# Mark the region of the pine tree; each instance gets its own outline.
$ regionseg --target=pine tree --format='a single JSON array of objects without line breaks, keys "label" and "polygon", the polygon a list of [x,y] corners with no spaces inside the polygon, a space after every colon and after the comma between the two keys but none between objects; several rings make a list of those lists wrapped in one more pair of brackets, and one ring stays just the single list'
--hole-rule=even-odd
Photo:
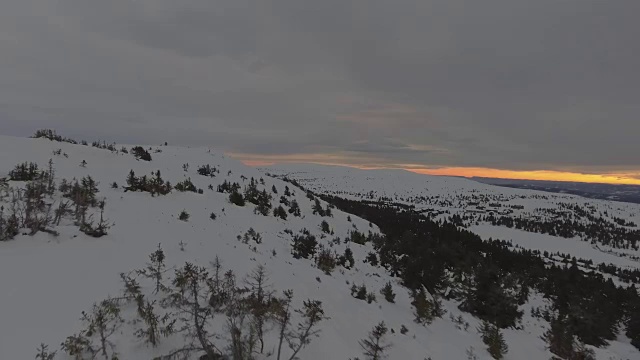
[{"label": "pine tree", "polygon": [[238,206],[243,206],[245,205],[245,201],[243,197],[243,195],[236,191],[233,191],[229,196],[229,201],[234,204]]},{"label": "pine tree", "polygon": [[[639,349],[640,349],[640,300],[636,297],[635,301],[632,303],[628,312],[628,317],[626,321],[626,331],[625,333],[630,340],[632,345]],[[631,294],[638,293],[634,284],[628,289]]]},{"label": "pine tree", "polygon": [[362,339],[359,343],[363,350],[363,354],[367,360],[381,360],[387,357],[385,353],[391,346],[390,344],[385,344],[384,338],[388,331],[388,330],[384,322],[381,322],[373,328],[369,334],[367,339]]},{"label": "pine tree", "polygon": [[110,360],[109,352],[115,357],[115,344],[109,339],[119,329],[123,322],[120,316],[120,310],[114,302],[109,300],[105,300],[98,304],[94,304],[91,313],[82,312],[82,319],[86,325],[86,336],[89,338],[96,337],[98,344],[95,350],[103,356],[105,360]]},{"label": "pine tree", "polygon": [[135,334],[138,338],[143,339],[146,343],[150,344],[154,347],[158,346],[160,341],[161,337],[167,337],[174,333],[174,326],[177,320],[172,318],[168,312],[161,316],[155,312],[155,301],[153,302],[140,298],[138,305],[138,314],[145,326],[146,327],[136,330]]},{"label": "pine tree", "polygon": [[393,288],[391,282],[387,282],[381,290],[380,292],[388,302],[393,303],[395,302],[395,293],[393,292]]},{"label": "pine tree", "polygon": [[574,352],[573,348],[574,344],[574,336],[567,318],[560,314],[559,316],[552,318],[550,322],[550,327],[543,336],[543,338],[547,343],[549,350],[554,354],[563,358],[570,358]]},{"label": "pine tree", "polygon": [[325,216],[325,210],[323,209],[319,199],[315,198],[315,202],[312,208],[313,212],[313,214],[317,214],[323,217]]},{"label": "pine tree", "polygon": [[264,341],[265,325],[268,319],[269,313],[271,309],[271,303],[274,292],[271,288],[267,272],[264,266],[260,265],[251,272],[245,281],[249,289],[249,295],[247,299],[249,310],[253,318],[253,323],[260,346],[260,353],[263,353],[264,349]]},{"label": "pine tree", "polygon": [[57,352],[56,351],[50,352],[49,353],[48,346],[43,343],[42,342],[37,350],[38,352],[36,355],[35,359],[38,360],[52,360],[54,359]]},{"label": "pine tree", "polygon": [[134,171],[132,170],[131,169],[126,180],[126,182],[128,186],[128,190],[136,191],[139,190],[139,180],[136,176]]},{"label": "pine tree", "polygon": [[317,242],[316,237],[310,234],[307,229],[307,231],[303,231],[303,234],[295,235],[293,239],[292,248],[292,255],[297,259],[303,258],[308,259],[314,256],[316,252]]},{"label": "pine tree", "polygon": [[287,220],[287,212],[281,205],[274,209],[273,213],[275,217],[278,217],[284,220]]},{"label": "pine tree", "polygon": [[329,249],[322,248],[316,257],[316,264],[319,269],[323,271],[326,275],[330,275],[334,269],[336,265],[336,261],[335,257]]},{"label": "pine tree", "polygon": [[422,288],[418,291],[414,291],[412,295],[413,299],[411,303],[414,307],[415,322],[425,325],[426,324],[430,324],[435,318],[433,311],[433,303],[428,299],[425,291]]},{"label": "pine tree", "polygon": [[296,217],[300,217],[301,215],[300,208],[298,203],[294,198],[291,202],[290,208],[289,208],[288,212],[294,216]]},{"label": "pine tree", "polygon": [[53,165],[53,161],[51,158],[48,163],[47,180],[47,193],[51,196],[53,195],[56,189],[55,182],[55,169]]},{"label": "pine tree", "polygon": [[168,271],[165,264],[165,255],[163,250],[160,244],[158,244],[158,249],[149,255],[149,261],[144,269],[138,270],[136,272],[137,274],[153,280],[155,286],[154,293],[159,293],[161,291],[166,291],[167,287],[162,283],[164,274]]},{"label": "pine tree", "polygon": [[269,194],[264,190],[263,191],[258,193],[256,201],[257,201],[257,205],[254,211],[254,213],[263,215],[264,216],[268,216],[269,213],[271,208],[271,195]]},{"label": "pine tree", "polygon": [[337,264],[346,268],[346,269],[350,269],[354,266],[355,262],[355,259],[354,259],[352,250],[348,247],[346,249],[345,247],[344,255],[341,255],[338,259],[338,260]]},{"label": "pine tree", "polygon": [[501,332],[499,327],[486,321],[484,321],[479,329],[478,329],[481,334],[483,342],[488,346],[488,351],[493,358],[497,360],[501,360],[508,351],[508,347]]},{"label": "pine tree", "polygon": [[323,220],[320,225],[321,231],[328,234],[331,232],[330,226],[328,222],[324,220]]},{"label": "pine tree", "polygon": [[297,353],[310,343],[312,338],[319,336],[320,330],[317,330],[318,323],[329,318],[325,316],[321,301],[313,300],[308,300],[303,302],[303,307],[295,311],[302,320],[296,327],[286,338],[290,348],[293,352],[289,358],[289,360],[297,359]]},{"label": "pine tree", "polygon": [[209,286],[212,280],[209,276],[206,268],[196,266],[190,263],[186,263],[183,267],[176,270],[169,296],[166,301],[172,307],[177,310],[177,316],[179,320],[183,325],[181,330],[187,338],[192,339],[193,343],[188,346],[187,350],[192,351],[196,350],[205,352],[208,359],[214,359],[218,358],[219,351],[211,340],[211,335],[209,329],[214,316],[214,309],[208,305],[209,300],[213,295],[212,290]]},{"label": "pine tree", "polygon": [[69,355],[73,357],[74,360],[95,359],[97,355],[96,349],[95,351],[90,340],[86,334],[86,330],[81,332],[67,337],[61,345],[61,349]]},{"label": "pine tree", "polygon": [[184,221],[188,221],[190,217],[190,215],[186,210],[182,210],[179,215],[178,218],[179,220]]},{"label": "pine tree", "polygon": [[104,211],[106,204],[105,200],[101,200],[98,204],[100,211],[100,219],[97,225],[95,227],[91,215],[88,220],[82,220],[80,227],[80,231],[90,236],[97,238],[107,235],[107,230],[109,230],[111,226],[108,222],[104,217]]}]

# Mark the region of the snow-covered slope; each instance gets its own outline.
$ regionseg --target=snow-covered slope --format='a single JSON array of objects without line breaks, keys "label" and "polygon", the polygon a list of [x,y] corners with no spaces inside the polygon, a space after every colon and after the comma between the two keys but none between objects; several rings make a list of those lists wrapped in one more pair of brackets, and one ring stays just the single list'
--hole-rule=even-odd
[{"label": "snow-covered slope", "polygon": [[[304,360],[363,358],[359,342],[375,324],[384,321],[394,332],[386,338],[393,345],[388,351],[389,359],[466,359],[468,350],[473,347],[478,359],[490,359],[476,329],[479,321],[457,309],[457,304],[444,302],[448,315],[426,327],[414,323],[409,296],[384,270],[362,262],[371,247],[351,244],[356,262],[354,269],[337,268],[331,275],[326,275],[309,260],[292,258],[291,237],[285,230],[309,229],[323,245],[341,254],[347,245],[330,243],[334,237],[345,238],[353,230],[378,232],[377,228],[362,219],[334,210],[331,218],[313,215],[312,203],[300,189],[205,148],[153,147],[151,162],[139,161],[130,154],[39,139],[22,139],[1,136],[0,141],[0,178],[20,162],[31,161],[43,168],[53,158],[57,181],[91,175],[99,184],[99,198],[106,198],[105,215],[114,225],[103,238],[88,237],[67,220],[57,227],[59,237],[40,232],[32,236],[20,234],[12,240],[0,243],[0,359],[33,359],[37,345],[44,341],[54,350],[68,336],[81,329],[80,314],[104,298],[120,296],[123,287],[118,274],[143,267],[149,256],[160,244],[166,255],[168,267],[180,267],[186,260],[207,267],[217,255],[225,269],[232,269],[240,280],[259,264],[265,265],[274,290],[293,289],[295,308],[308,298],[321,300],[328,319],[320,324],[321,335],[298,355]],[[228,195],[211,190],[226,181],[247,185],[252,177],[265,180],[258,188],[270,192],[274,185],[278,191],[272,202],[275,207],[286,186],[290,187],[301,209],[302,217],[289,216],[287,220],[255,214],[253,205],[238,207],[229,202]],[[425,191],[413,174],[391,172],[381,177],[342,176],[323,177],[304,186],[351,192],[383,189],[385,194],[417,195]],[[529,307],[539,305],[544,301],[534,297],[526,306],[522,330],[504,330],[505,337],[510,347],[506,359],[547,359],[551,356],[540,337],[547,325],[529,316]],[[163,178],[174,184],[189,177],[203,193],[177,192],[155,197],[143,192],[125,192],[122,187],[130,170],[141,176],[160,169]],[[173,335],[156,348],[148,347],[131,335],[135,326],[128,323],[113,337],[120,360],[150,359],[167,353],[184,343],[180,335]],[[599,359],[637,359],[639,354],[624,337],[604,349],[596,349]],[[433,178],[427,187],[441,194],[454,193],[468,184],[466,180]],[[350,296],[351,284],[364,284],[379,297],[377,302],[370,304]],[[394,304],[384,301],[378,292],[390,280],[397,296]],[[263,242],[246,244],[238,240],[251,227],[261,234]],[[212,331],[219,336],[213,340],[223,349],[228,338],[221,320]],[[197,167],[206,163],[220,170],[213,178],[196,174]],[[448,318],[460,316],[470,325],[467,330],[459,328]],[[335,235],[323,236],[319,224],[326,219]],[[272,351],[277,343],[272,331],[266,338],[266,350]],[[125,308],[122,316],[128,321],[135,317],[133,309]],[[177,216],[184,209],[191,215],[188,221],[180,221]],[[22,187],[25,183],[9,182],[10,187]],[[517,194],[517,190],[504,189],[506,195]],[[408,328],[408,334],[400,334],[402,324]],[[56,359],[68,359],[60,350]],[[9,197],[4,196],[4,206],[9,207]],[[116,189],[110,187],[113,181],[121,185]],[[212,212],[218,215],[214,221],[209,217]]]}]

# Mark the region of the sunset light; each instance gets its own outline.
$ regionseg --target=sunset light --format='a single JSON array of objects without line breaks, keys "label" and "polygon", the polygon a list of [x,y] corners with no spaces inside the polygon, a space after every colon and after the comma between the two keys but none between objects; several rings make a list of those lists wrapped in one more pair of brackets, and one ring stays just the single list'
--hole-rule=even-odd
[{"label": "sunset light", "polygon": [[640,185],[640,173],[627,172],[595,174],[564,171],[541,170],[529,171],[508,170],[477,167],[452,167],[430,168],[421,168],[417,165],[403,166],[403,164],[386,166],[374,165],[359,165],[337,161],[323,160],[321,156],[315,156],[309,159],[305,159],[301,156],[285,156],[281,159],[274,157],[256,156],[255,158],[248,154],[231,154],[240,159],[245,165],[257,167],[274,165],[278,163],[307,162],[325,165],[344,166],[362,169],[402,169],[419,174],[443,176],[476,177],[507,179],[553,181],[634,185]]},{"label": "sunset light", "polygon": [[484,168],[464,167],[448,167],[450,168],[427,169],[407,169],[410,171],[421,174],[472,177],[480,177],[510,179],[527,180],[561,181],[572,182],[597,183],[617,184],[640,185],[640,179],[637,178],[639,174],[589,174],[569,172],[540,170],[536,171],[518,171]]}]

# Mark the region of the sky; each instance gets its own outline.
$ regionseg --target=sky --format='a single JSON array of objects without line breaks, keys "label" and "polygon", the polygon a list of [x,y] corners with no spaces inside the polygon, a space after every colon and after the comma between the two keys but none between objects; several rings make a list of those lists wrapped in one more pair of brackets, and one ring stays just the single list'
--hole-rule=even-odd
[{"label": "sky", "polygon": [[287,161],[329,163],[371,168],[380,167],[404,168],[423,173],[511,177],[530,177],[606,182],[640,183],[640,100],[640,41],[636,38],[640,31],[640,0],[354,0],[303,1],[299,0],[108,0],[4,0],[0,6],[0,134],[28,136],[37,128],[52,128],[69,137],[132,143],[163,143],[215,147],[252,165]]}]

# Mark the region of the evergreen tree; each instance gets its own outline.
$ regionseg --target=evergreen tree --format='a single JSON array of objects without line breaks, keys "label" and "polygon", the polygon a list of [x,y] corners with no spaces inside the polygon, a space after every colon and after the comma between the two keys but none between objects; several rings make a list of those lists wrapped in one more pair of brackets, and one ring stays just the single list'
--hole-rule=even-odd
[{"label": "evergreen tree", "polygon": [[327,221],[323,220],[320,225],[321,231],[327,234],[329,234],[331,231],[329,223]]},{"label": "evergreen tree", "polygon": [[265,266],[259,265],[249,275],[245,281],[249,289],[249,294],[247,300],[249,307],[249,311],[253,318],[253,324],[255,328],[256,334],[260,343],[260,353],[264,352],[264,341],[265,327],[272,308],[272,299],[274,292],[271,288],[271,284],[269,284],[269,279]]},{"label": "evergreen tree", "polygon": [[313,212],[313,214],[317,214],[323,217],[325,216],[325,210],[323,209],[319,199],[315,198],[315,202],[312,208]]},{"label": "evergreen tree", "polygon": [[337,264],[346,268],[346,269],[350,269],[354,266],[355,262],[355,259],[354,259],[352,250],[348,247],[346,248],[345,249],[344,254],[339,257],[338,260]]},{"label": "evergreen tree", "polygon": [[549,350],[554,354],[563,358],[571,358],[574,351],[573,347],[574,345],[574,335],[569,323],[564,315],[552,318],[550,322],[550,327],[543,336],[543,338],[547,343]]},{"label": "evergreen tree", "polygon": [[297,259],[303,258],[308,259],[314,256],[316,252],[317,242],[316,237],[312,235],[307,231],[303,231],[303,233],[298,235],[294,235],[292,246],[292,255]]},{"label": "evergreen tree", "polygon": [[186,210],[182,210],[179,215],[178,218],[179,220],[184,221],[188,221],[190,217],[190,215]]},{"label": "evergreen tree", "polygon": [[161,337],[167,337],[174,333],[174,326],[176,322],[176,319],[171,319],[170,313],[166,313],[162,316],[156,313],[155,308],[155,302],[140,299],[138,307],[138,315],[145,327],[136,330],[135,334],[138,338],[143,339],[146,343],[150,344],[154,347],[158,346],[160,341]]},{"label": "evergreen tree", "polygon": [[291,202],[291,205],[288,211],[289,213],[296,217],[300,217],[301,215],[300,208],[298,203],[294,198]]},{"label": "evergreen tree", "polygon": [[56,351],[50,352],[49,353],[48,346],[43,343],[41,343],[35,358],[37,360],[52,360],[54,359],[57,352]]},{"label": "evergreen tree", "polygon": [[136,273],[154,281],[154,293],[158,293],[161,291],[166,291],[167,287],[162,283],[164,275],[168,270],[166,269],[165,260],[166,258],[163,250],[160,244],[158,244],[157,250],[149,255],[149,261],[144,269],[138,270],[137,269]]},{"label": "evergreen tree", "polygon": [[269,213],[271,208],[271,195],[269,194],[264,190],[263,191],[258,193],[257,198],[257,205],[254,211],[256,214],[260,214],[264,216],[268,216]]},{"label": "evergreen tree", "polygon": [[484,321],[479,329],[478,329],[481,334],[483,342],[488,346],[488,351],[493,358],[498,360],[502,359],[508,350],[508,347],[504,339],[503,335],[500,331],[500,328],[486,321]]},{"label": "evergreen tree", "polygon": [[[626,323],[626,330],[625,334],[631,339],[631,344],[640,350],[640,300],[636,300],[630,307],[628,314],[629,314]],[[636,292],[636,288],[633,284],[629,289],[629,292]]]},{"label": "evergreen tree", "polygon": [[316,300],[308,300],[303,302],[303,307],[295,311],[302,320],[298,323],[296,327],[286,338],[292,353],[288,360],[297,359],[297,353],[310,343],[312,338],[319,336],[320,330],[317,329],[318,324],[324,320],[329,319],[325,315],[321,302]]},{"label": "evergreen tree", "polygon": [[105,300],[98,304],[94,304],[91,313],[82,312],[82,319],[86,325],[86,334],[88,338],[96,337],[98,343],[95,347],[96,353],[100,353],[105,360],[109,360],[116,355],[115,350],[115,344],[110,340],[111,336],[118,331],[123,322],[120,316],[120,310],[116,304],[110,300]]},{"label": "evergreen tree", "polygon": [[424,325],[429,324],[435,319],[434,308],[433,302],[428,299],[426,293],[423,288],[419,290],[413,292],[412,296],[413,300],[411,303],[414,307],[414,313],[416,322]]},{"label": "evergreen tree", "polygon": [[131,153],[135,156],[135,158],[139,160],[150,161],[152,160],[150,153],[142,147],[140,146],[136,146],[131,149]]},{"label": "evergreen tree", "polygon": [[234,204],[238,206],[243,206],[245,205],[245,201],[243,197],[239,192],[235,191],[234,191],[230,193],[229,197],[229,201]]},{"label": "evergreen tree", "polygon": [[287,220],[287,212],[281,205],[274,209],[273,213],[275,217],[278,217],[284,220]]},{"label": "evergreen tree", "polygon": [[385,340],[384,338],[388,331],[388,329],[383,321],[381,322],[373,328],[369,334],[367,339],[362,339],[359,343],[362,348],[365,359],[370,360],[381,360],[387,357],[385,353],[391,346],[390,344],[385,344]]},{"label": "evergreen tree", "polygon": [[387,282],[381,290],[380,292],[388,302],[393,303],[395,302],[395,293],[393,292],[393,288],[391,282]]},{"label": "evergreen tree", "polygon": [[171,307],[177,311],[177,317],[183,326],[180,329],[186,337],[194,341],[185,349],[188,351],[201,351],[206,353],[207,359],[214,359],[218,358],[219,352],[216,347],[211,341],[210,326],[214,316],[214,308],[208,305],[209,300],[215,295],[209,285],[213,282],[207,271],[204,267],[199,267],[189,263],[185,263],[183,267],[176,270],[169,295],[166,301]]},{"label": "evergreen tree", "polygon": [[323,271],[326,275],[330,275],[334,269],[336,265],[336,260],[334,254],[328,249],[322,248],[316,257],[316,264],[319,269]]}]

